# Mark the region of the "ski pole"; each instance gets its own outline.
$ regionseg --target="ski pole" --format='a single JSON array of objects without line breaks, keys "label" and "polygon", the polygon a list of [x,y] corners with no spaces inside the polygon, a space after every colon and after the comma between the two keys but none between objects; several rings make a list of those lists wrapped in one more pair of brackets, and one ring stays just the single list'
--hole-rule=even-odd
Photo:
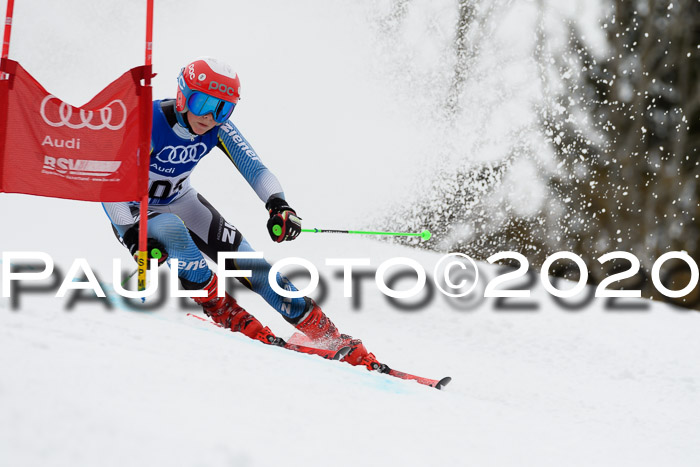
[{"label": "ski pole", "polygon": [[[315,228],[313,229],[301,229],[302,232],[313,233],[340,233],[349,234],[372,235],[408,236],[417,236],[426,241],[431,238],[431,234],[427,229],[419,233],[401,232],[389,232],[367,231],[345,230],[341,230],[319,229]],[[281,227],[279,226],[273,227],[273,231],[276,235],[281,234]],[[275,232],[275,227],[279,228],[279,234]]]}]

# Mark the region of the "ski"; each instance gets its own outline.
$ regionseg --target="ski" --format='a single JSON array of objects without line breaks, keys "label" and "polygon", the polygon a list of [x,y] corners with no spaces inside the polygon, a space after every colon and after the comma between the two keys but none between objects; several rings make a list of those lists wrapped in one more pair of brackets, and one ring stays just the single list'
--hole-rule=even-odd
[{"label": "ski", "polygon": [[445,377],[439,380],[432,379],[418,376],[392,369],[385,365],[381,365],[378,370],[380,373],[387,374],[394,377],[406,380],[410,380],[415,381],[421,384],[426,385],[438,389],[442,389],[451,381],[451,377]]},{"label": "ski", "polygon": [[[370,371],[374,371],[394,377],[405,380],[415,381],[421,384],[438,389],[443,389],[447,384],[451,382],[451,377],[445,377],[439,380],[432,379],[414,375],[396,370],[391,369],[388,365],[381,363],[375,365],[372,369],[366,368]],[[289,342],[304,344],[308,346],[313,345],[313,341],[306,336],[300,333],[295,333],[289,338]]]},{"label": "ski", "polygon": [[[316,355],[328,360],[340,360],[346,356],[350,351],[350,347],[345,347],[335,350],[329,350],[306,346],[287,342],[280,338],[276,338],[279,339],[274,343],[267,343],[260,341],[262,344],[273,345],[290,350],[301,353]],[[191,317],[220,328],[225,329],[221,324],[191,313],[187,313],[187,316]]]},{"label": "ski", "polygon": [[[350,352],[351,348],[347,346],[339,349],[324,349],[301,344],[300,342],[306,343],[311,341],[307,337],[299,333],[295,333],[287,342],[280,338],[274,343],[259,342],[269,345],[275,345],[290,350],[307,354],[316,355],[328,360],[342,360]],[[367,371],[374,371],[404,380],[414,381],[421,384],[438,389],[442,389],[451,381],[451,377],[445,377],[439,380],[422,377],[392,369],[385,364],[379,364],[374,368]],[[188,316],[217,327],[225,329],[221,324],[191,313],[187,313]]]}]

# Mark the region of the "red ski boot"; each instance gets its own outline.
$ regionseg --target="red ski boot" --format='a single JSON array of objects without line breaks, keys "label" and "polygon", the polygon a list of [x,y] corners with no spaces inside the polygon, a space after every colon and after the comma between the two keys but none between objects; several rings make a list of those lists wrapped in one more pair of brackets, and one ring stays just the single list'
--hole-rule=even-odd
[{"label": "red ski boot", "polygon": [[298,324],[294,326],[311,340],[311,345],[326,349],[339,349],[347,346],[351,348],[347,356],[340,360],[353,365],[363,365],[371,370],[378,369],[380,365],[374,355],[368,352],[366,348],[360,339],[355,339],[346,334],[340,334],[337,328],[334,324],[314,301],[309,298],[311,308]]},{"label": "red ski boot", "polygon": [[256,318],[244,310],[237,302],[237,301],[226,292],[224,297],[217,297],[218,283],[217,274],[212,274],[212,279],[203,289],[207,291],[207,297],[194,297],[193,300],[202,306],[204,313],[208,316],[215,322],[234,332],[240,332],[253,339],[258,340],[267,344],[280,345],[284,345],[282,339],[275,336],[268,327],[264,327]]},{"label": "red ski boot", "polygon": [[299,322],[295,324],[296,329],[302,332],[312,341],[317,345],[326,348],[334,348],[338,346],[342,340],[341,336],[333,322],[326,316],[318,305],[312,299],[307,299],[307,308],[311,308],[305,314]]},{"label": "red ski boot", "polygon": [[364,365],[370,370],[375,370],[379,369],[381,365],[373,354],[368,351],[360,339],[355,339],[350,336],[345,334],[340,334],[343,339],[341,347],[343,346],[347,346],[351,349],[347,356],[341,360],[355,366]]}]

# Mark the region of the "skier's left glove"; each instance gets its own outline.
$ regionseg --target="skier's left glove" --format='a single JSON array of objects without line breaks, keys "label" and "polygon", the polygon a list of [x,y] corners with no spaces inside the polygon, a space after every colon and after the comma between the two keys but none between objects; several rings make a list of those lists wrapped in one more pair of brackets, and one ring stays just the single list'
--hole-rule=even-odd
[{"label": "skier's left glove", "polygon": [[[155,238],[148,237],[147,244],[148,260],[155,258],[158,259],[158,266],[162,265],[167,260],[168,256],[167,252],[163,244]],[[138,226],[134,225],[127,230],[122,238],[122,243],[125,245],[136,261],[138,261],[138,253],[139,231]]]},{"label": "skier's left glove", "polygon": [[283,241],[290,241],[296,238],[301,232],[301,219],[297,216],[295,211],[291,208],[285,200],[277,197],[271,197],[266,204],[266,208],[270,214],[270,218],[267,223],[267,228],[272,240],[279,243]]}]

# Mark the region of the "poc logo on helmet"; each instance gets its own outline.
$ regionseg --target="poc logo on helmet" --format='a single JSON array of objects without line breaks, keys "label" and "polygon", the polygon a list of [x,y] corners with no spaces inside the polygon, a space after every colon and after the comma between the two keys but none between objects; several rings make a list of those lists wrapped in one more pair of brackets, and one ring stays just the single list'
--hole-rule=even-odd
[{"label": "poc logo on helmet", "polygon": [[209,90],[213,90],[211,89],[217,90],[225,94],[230,96],[234,96],[236,94],[236,90],[232,87],[227,86],[224,84],[220,84],[213,80],[209,83],[208,91]]}]

